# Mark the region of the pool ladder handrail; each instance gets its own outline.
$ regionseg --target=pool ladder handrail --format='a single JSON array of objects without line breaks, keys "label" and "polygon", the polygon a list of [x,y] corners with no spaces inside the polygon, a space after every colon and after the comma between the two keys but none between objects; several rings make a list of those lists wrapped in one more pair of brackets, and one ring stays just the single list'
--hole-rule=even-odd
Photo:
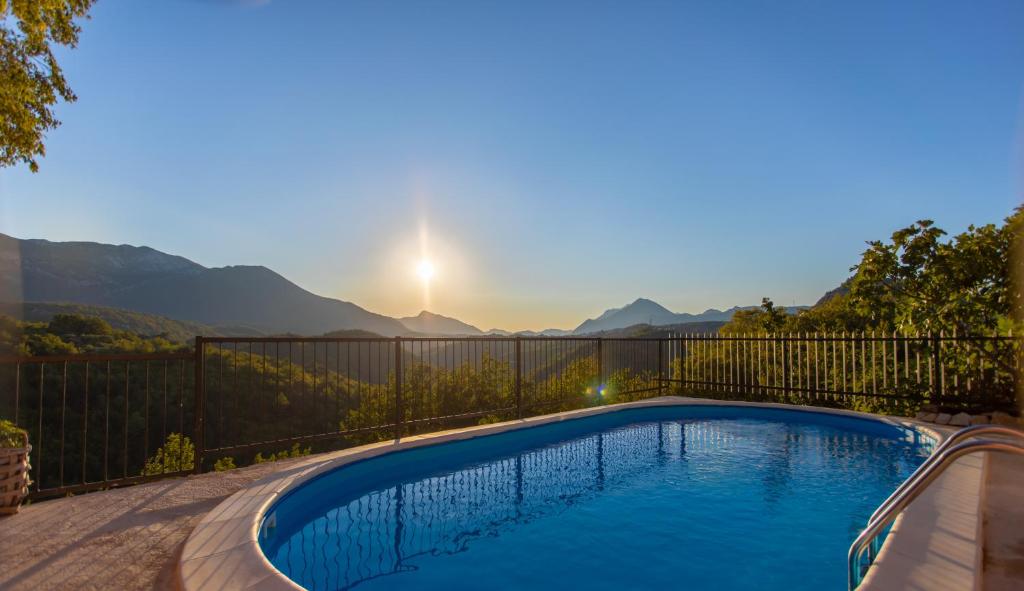
[{"label": "pool ladder handrail", "polygon": [[[848,589],[852,591],[860,584],[862,577],[860,558],[866,548],[874,543],[883,530],[916,498],[959,457],[977,452],[992,451],[1024,455],[1024,432],[1012,428],[987,425],[978,425],[963,429],[950,436],[933,453],[872,515],[866,527],[851,545],[848,554]],[[963,440],[987,434],[1001,435],[1022,439],[1020,443],[989,439],[965,442]]]}]

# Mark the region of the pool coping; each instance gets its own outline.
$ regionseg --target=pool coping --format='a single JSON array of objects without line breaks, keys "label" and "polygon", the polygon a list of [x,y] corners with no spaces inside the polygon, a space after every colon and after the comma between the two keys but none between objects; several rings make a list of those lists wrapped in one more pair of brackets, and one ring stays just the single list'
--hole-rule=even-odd
[{"label": "pool coping", "polygon": [[[282,496],[310,479],[350,463],[398,451],[489,435],[634,408],[674,406],[728,406],[766,408],[837,415],[867,419],[913,429],[941,441],[946,432],[916,420],[847,410],[787,404],[747,402],[668,396],[632,402],[579,409],[500,423],[475,426],[390,440],[317,455],[267,476],[232,495],[208,513],[190,534],[183,547],[177,569],[179,588],[183,591],[204,591],[213,589],[260,590],[298,590],[302,589],[272,565],[261,550],[258,539],[263,514]],[[870,569],[860,589],[889,589],[878,575],[883,571],[906,568],[906,550],[919,543],[920,535],[927,535],[931,526],[925,523],[926,514],[905,519],[911,513],[909,509],[896,522],[883,547],[875,566]],[[980,572],[980,543],[976,553],[977,557],[973,571]],[[973,505],[980,510],[980,497]],[[893,560],[899,555],[903,561]]]}]

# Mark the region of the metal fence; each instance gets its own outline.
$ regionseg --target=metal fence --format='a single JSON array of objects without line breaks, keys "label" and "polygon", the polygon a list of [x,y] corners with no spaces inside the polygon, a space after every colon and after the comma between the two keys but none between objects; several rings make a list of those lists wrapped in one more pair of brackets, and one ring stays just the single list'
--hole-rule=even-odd
[{"label": "metal fence", "polygon": [[195,408],[194,353],[99,355],[75,355],[44,357],[0,357],[0,416],[28,430],[31,449],[32,497],[62,495],[122,484],[129,484],[169,475],[186,473],[184,458],[178,458],[176,470],[172,459],[160,474],[144,474],[146,462],[173,432],[191,437]]},{"label": "metal fence", "polygon": [[87,355],[0,358],[0,415],[29,430],[32,446],[32,497],[39,498],[134,483],[161,477],[209,470],[229,457],[236,466],[261,460],[256,454],[282,453],[296,445],[321,451],[441,429],[492,422],[666,394],[832,406],[908,414],[926,403],[948,411],[1015,411],[1022,342],[1018,337],[852,334],[673,335],[655,338],[531,337],[400,338],[217,338],[197,337],[192,352],[145,355]]},{"label": "metal fence", "polygon": [[680,350],[674,354],[675,369],[671,379],[687,391],[700,391],[716,397],[853,407],[876,411],[909,412],[924,404],[949,412],[1018,411],[1016,391],[1021,373],[1022,341],[1021,337],[931,334],[863,333],[728,335],[683,335],[674,345]]}]

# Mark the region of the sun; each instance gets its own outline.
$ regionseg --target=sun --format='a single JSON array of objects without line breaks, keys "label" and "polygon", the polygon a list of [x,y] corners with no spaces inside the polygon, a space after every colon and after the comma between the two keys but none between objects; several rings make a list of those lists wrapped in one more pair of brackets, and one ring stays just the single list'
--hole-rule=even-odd
[{"label": "sun", "polygon": [[429,260],[422,260],[417,266],[416,271],[417,275],[425,282],[429,282],[434,275],[435,271],[434,266]]}]

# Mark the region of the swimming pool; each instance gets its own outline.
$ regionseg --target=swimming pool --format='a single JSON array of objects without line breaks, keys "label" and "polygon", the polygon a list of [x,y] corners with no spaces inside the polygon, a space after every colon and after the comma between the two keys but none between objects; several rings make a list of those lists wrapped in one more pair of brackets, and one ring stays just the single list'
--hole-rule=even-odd
[{"label": "swimming pool", "polygon": [[552,589],[556,588],[625,589],[672,587],[731,589],[845,589],[846,550],[876,506],[927,457],[933,441],[914,430],[878,421],[838,415],[770,408],[686,405],[636,408],[381,455],[330,470],[290,490],[265,511],[258,542],[268,561],[296,584],[309,589]]}]

